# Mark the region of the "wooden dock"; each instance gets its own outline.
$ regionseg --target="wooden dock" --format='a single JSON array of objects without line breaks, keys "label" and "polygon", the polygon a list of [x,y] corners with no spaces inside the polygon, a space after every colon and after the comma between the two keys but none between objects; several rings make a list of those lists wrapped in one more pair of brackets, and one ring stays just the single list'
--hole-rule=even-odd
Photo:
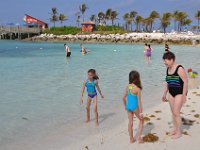
[{"label": "wooden dock", "polygon": [[31,37],[37,35],[38,35],[43,31],[39,28],[34,28],[22,27],[18,26],[16,27],[0,26],[0,39],[9,39],[11,40],[18,39],[18,40]]}]

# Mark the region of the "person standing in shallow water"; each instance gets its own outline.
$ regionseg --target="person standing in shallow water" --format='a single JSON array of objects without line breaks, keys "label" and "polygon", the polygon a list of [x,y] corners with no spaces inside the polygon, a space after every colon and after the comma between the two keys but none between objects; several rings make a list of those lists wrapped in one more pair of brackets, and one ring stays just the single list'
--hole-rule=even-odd
[{"label": "person standing in shallow water", "polygon": [[145,43],[144,48],[144,59],[146,60],[147,59],[147,55],[146,55],[148,47],[147,43]]},{"label": "person standing in shallow water", "polygon": [[174,139],[180,138],[182,135],[181,129],[182,123],[182,122],[180,114],[181,109],[184,103],[186,103],[186,99],[188,88],[188,81],[186,73],[183,67],[184,66],[179,65],[175,63],[175,57],[174,53],[170,52],[166,52],[163,56],[163,61],[167,68],[166,77],[166,85],[162,99],[165,103],[167,101],[166,96],[169,91],[169,102],[172,114],[173,122],[173,130],[169,133],[173,140]]},{"label": "person standing in shallow water", "polygon": [[65,44],[64,45],[66,53],[66,57],[70,57],[71,56],[71,52],[69,47]]},{"label": "person standing in shallow water", "polygon": [[170,50],[170,49],[168,45],[169,44],[165,44],[165,52],[169,52]]}]

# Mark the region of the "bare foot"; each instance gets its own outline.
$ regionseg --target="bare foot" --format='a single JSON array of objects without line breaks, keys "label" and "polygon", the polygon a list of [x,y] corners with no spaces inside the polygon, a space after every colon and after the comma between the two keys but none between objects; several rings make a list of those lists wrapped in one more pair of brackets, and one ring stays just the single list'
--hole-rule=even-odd
[{"label": "bare foot", "polygon": [[134,143],[135,141],[135,139],[134,138],[130,138],[130,143]]},{"label": "bare foot", "polygon": [[170,133],[169,131],[169,136],[172,136],[176,134],[176,131],[171,131]]},{"label": "bare foot", "polygon": [[144,142],[142,138],[139,138],[138,140],[139,144],[143,144]]},{"label": "bare foot", "polygon": [[86,119],[86,123],[89,123],[90,122],[89,118],[87,121]]},{"label": "bare foot", "polygon": [[176,133],[178,134],[174,134],[172,137],[172,139],[177,139],[181,137],[183,135],[180,133]]},{"label": "bare foot", "polygon": [[97,128],[99,125],[99,123],[97,121],[96,124]]}]

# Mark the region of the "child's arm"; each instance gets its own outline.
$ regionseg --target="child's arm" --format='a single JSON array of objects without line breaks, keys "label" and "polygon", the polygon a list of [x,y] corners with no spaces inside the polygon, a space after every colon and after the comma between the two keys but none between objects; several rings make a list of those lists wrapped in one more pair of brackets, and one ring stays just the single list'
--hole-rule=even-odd
[{"label": "child's arm", "polygon": [[165,84],[164,93],[163,94],[162,101],[165,102],[167,101],[166,96],[168,91],[168,87],[166,82]]},{"label": "child's arm", "polygon": [[96,86],[98,91],[101,96],[101,98],[105,98],[104,97],[99,86],[98,81],[97,79],[96,81]]},{"label": "child's arm", "polygon": [[80,104],[84,103],[83,102],[83,95],[85,90],[86,82],[84,81],[81,93],[80,100]]},{"label": "child's arm", "polygon": [[184,82],[183,89],[183,102],[185,103],[186,102],[186,98],[188,90],[188,79],[184,69],[181,67],[178,69],[178,73],[180,77],[183,81]]},{"label": "child's arm", "polygon": [[142,114],[143,111],[141,99],[141,89],[139,89],[137,94],[138,100],[139,114]]},{"label": "child's arm", "polygon": [[123,97],[124,106],[126,107],[126,103],[127,99],[126,98],[128,94],[128,89],[126,87]]}]

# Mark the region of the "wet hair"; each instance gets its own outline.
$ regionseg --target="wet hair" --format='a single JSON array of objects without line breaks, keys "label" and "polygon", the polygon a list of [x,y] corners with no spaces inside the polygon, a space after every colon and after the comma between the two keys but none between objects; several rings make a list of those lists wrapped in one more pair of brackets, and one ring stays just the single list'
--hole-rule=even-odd
[{"label": "wet hair", "polygon": [[148,47],[151,48],[150,44],[148,44]]},{"label": "wet hair", "polygon": [[95,69],[90,69],[89,68],[88,73],[91,73],[95,76],[93,78],[94,80],[98,80],[99,78],[97,74]]},{"label": "wet hair", "polygon": [[141,80],[140,81],[140,76],[139,72],[138,72],[134,70],[130,72],[129,75],[129,84],[133,84],[131,83],[135,84],[138,88],[142,89]]},{"label": "wet hair", "polygon": [[145,42],[145,46],[148,46],[147,42],[146,44]]},{"label": "wet hair", "polygon": [[63,45],[66,46],[66,44]]},{"label": "wet hair", "polygon": [[175,61],[175,54],[169,51],[163,54],[163,60],[168,59],[166,60],[171,60]]}]

